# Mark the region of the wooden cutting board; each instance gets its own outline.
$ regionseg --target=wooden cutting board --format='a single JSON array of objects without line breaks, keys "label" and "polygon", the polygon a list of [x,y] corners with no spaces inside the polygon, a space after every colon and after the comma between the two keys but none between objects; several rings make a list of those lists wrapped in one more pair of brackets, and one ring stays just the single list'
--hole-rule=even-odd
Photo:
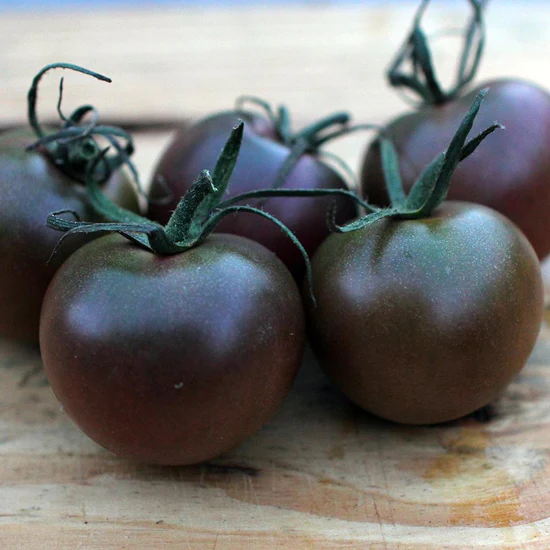
[{"label": "wooden cutting board", "polygon": [[[351,406],[324,378],[310,355],[285,405],[263,430],[231,453],[207,464],[183,468],[162,468],[137,465],[116,458],[87,439],[60,410],[44,375],[37,350],[0,340],[0,550],[95,549],[326,550],[339,549],[405,550],[550,548],[550,324],[545,324],[530,363],[496,405],[489,420],[470,418],[439,427],[400,427],[377,419]],[[405,106],[384,84],[383,71],[410,23],[416,3],[372,4],[349,7],[308,6],[273,8],[53,12],[1,14],[0,20],[0,74],[0,128],[25,121],[25,94],[35,71],[50,61],[74,61],[114,77],[111,87],[76,75],[66,79],[66,109],[93,100],[105,118],[144,127],[153,122],[169,123],[231,105],[237,94],[251,93],[291,105],[299,124],[343,107],[353,112],[359,121],[380,122],[404,110]],[[488,49],[479,79],[511,74],[530,79],[549,88],[550,6],[540,2],[526,5],[496,0],[490,6]],[[138,133],[137,161],[146,182],[168,133]],[[435,28],[458,24],[464,14],[463,3],[442,3],[434,18]],[[360,134],[333,147],[355,167],[368,137]],[[56,103],[57,78],[51,76],[41,91],[41,113],[48,118]],[[440,63],[452,61],[453,49],[443,39]]]},{"label": "wooden cutting board", "polygon": [[550,325],[545,323],[530,362],[492,411],[489,419],[468,418],[438,427],[403,427],[379,420],[354,407],[332,388],[309,353],[294,388],[273,420],[242,446],[214,461],[193,467],[152,467],[123,461],[92,443],[64,416],[47,382],[37,350],[1,341],[0,351],[0,549],[100,548],[141,549],[352,549],[430,549],[509,548],[549,549],[550,545]]}]

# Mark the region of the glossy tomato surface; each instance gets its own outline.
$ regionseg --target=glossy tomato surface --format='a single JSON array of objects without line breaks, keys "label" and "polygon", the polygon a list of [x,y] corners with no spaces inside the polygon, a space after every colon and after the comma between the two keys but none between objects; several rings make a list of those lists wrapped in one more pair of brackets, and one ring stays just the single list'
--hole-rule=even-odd
[{"label": "glossy tomato surface", "polygon": [[[278,141],[274,127],[267,119],[258,115],[246,116],[239,112],[226,112],[206,118],[189,128],[184,128],[178,132],[159,162],[152,183],[151,196],[155,199],[166,193],[160,182],[164,181],[173,194],[172,200],[165,204],[151,203],[148,214],[150,218],[164,224],[176,206],[179,199],[190,187],[202,170],[207,169],[212,171],[230,132],[239,117],[245,121],[244,135],[238,160],[230,182],[228,198],[254,190],[272,188],[279,172],[290,152],[289,148]],[[329,233],[326,220],[327,210],[330,203],[336,199],[338,210],[338,221],[342,223],[356,216],[356,207],[349,198],[291,198],[287,197],[244,201],[248,204],[259,206],[276,217],[293,231],[308,252],[312,254]],[[240,213],[226,217],[218,227],[216,231],[244,236],[259,242],[274,252],[299,280],[305,271],[303,260],[298,250],[276,225],[253,214]],[[287,178],[283,188],[288,189],[304,188],[311,189],[346,189],[346,183],[334,170],[311,155],[303,155]]]},{"label": "glossy tomato surface", "polygon": [[[43,153],[25,153],[25,147],[34,141],[30,132],[23,130],[4,132],[0,136],[0,253],[0,335],[32,342],[38,342],[38,327],[41,304],[48,285],[57,269],[70,254],[91,238],[85,236],[69,239],[64,243],[49,266],[47,262],[62,234],[46,227],[46,218],[51,212],[66,209],[74,210],[83,220],[99,220],[90,207],[83,185],[75,182],[60,172]],[[119,204],[137,211],[138,207],[137,197],[129,178],[120,170],[104,185],[104,191]]]},{"label": "glossy tomato surface", "polygon": [[[440,106],[429,106],[396,119],[388,125],[387,130],[400,155],[400,166],[406,189],[410,188],[427,164],[447,146],[479,89],[489,86],[489,91],[477,116],[471,137],[497,120],[505,126],[505,130],[496,132],[480,146],[476,152],[460,164],[454,174],[448,198],[482,204],[493,208],[511,219],[526,235],[541,259],[550,253],[550,217],[547,212],[550,201],[550,94],[530,82],[509,79],[489,82],[459,99]],[[380,167],[379,147],[371,145],[364,160],[361,178],[363,193],[373,204],[387,204],[388,200]]]},{"label": "glossy tomato surface", "polygon": [[470,413],[494,400],[524,365],[538,336],[543,310],[543,291],[539,262],[527,239],[503,216],[483,206],[449,201],[443,205],[429,219],[404,221],[382,220],[362,230],[330,236],[319,249],[313,260],[313,275],[318,307],[309,309],[310,338],[321,364],[333,380],[352,401],[374,414],[400,423],[425,424],[447,421]]},{"label": "glossy tomato surface", "polygon": [[59,270],[46,295],[41,318],[40,341],[45,369],[54,391],[67,413],[90,438],[118,455],[142,462],[175,465],[196,463],[221,454],[253,434],[272,415],[290,389],[301,362],[304,342],[304,315],[299,290],[287,269],[272,253],[254,241],[231,235],[216,234],[208,237],[202,245],[174,256],[156,256],[116,235],[102,237],[76,251]]}]

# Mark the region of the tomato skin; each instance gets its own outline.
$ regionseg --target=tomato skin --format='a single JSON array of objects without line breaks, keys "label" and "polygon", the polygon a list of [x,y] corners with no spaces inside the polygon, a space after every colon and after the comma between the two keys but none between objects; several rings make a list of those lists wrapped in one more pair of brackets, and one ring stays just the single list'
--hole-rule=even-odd
[{"label": "tomato skin", "polygon": [[100,238],[78,250],[60,269],[47,292],[42,313],[40,339],[45,369],[56,395],[66,411],[81,429],[98,443],[120,456],[143,462],[172,465],[193,464],[221,454],[254,433],[273,413],[290,389],[301,362],[305,335],[304,314],[299,291],[288,270],[275,256],[259,244],[237,236],[218,234],[209,236],[202,245],[175,256],[156,256],[115,235]]},{"label": "tomato skin", "polygon": [[[151,197],[160,197],[166,194],[159,182],[159,176],[165,181],[174,196],[168,204],[151,204],[147,216],[163,224],[167,222],[179,199],[190,187],[202,169],[213,170],[215,163],[229,133],[239,117],[245,121],[244,135],[238,161],[230,183],[228,198],[247,192],[272,187],[279,171],[290,151],[286,146],[277,141],[275,129],[270,121],[258,115],[245,116],[238,112],[225,112],[203,119],[190,128],[184,128],[178,132],[160,160],[152,180]],[[356,207],[350,199],[344,198],[285,198],[247,200],[246,204],[257,206],[261,204],[263,209],[276,217],[293,231],[308,252],[312,254],[329,233],[326,221],[326,215],[329,204],[336,199],[339,223],[343,223],[356,216]],[[244,236],[259,242],[277,254],[299,281],[305,272],[303,260],[299,252],[286,236],[272,223],[255,215],[241,213],[224,218],[215,231]],[[331,189],[347,189],[346,183],[334,170],[311,155],[303,155],[287,178],[283,188]]]},{"label": "tomato skin", "polygon": [[[74,210],[83,220],[99,220],[89,204],[84,187],[61,173],[46,156],[40,152],[27,153],[24,148],[34,141],[30,130],[6,131],[0,137],[0,250],[0,334],[5,337],[37,343],[40,311],[44,294],[54,274],[64,260],[92,237],[81,235],[65,241],[49,266],[47,261],[60,237],[60,233],[46,227],[46,218],[51,212],[66,209]],[[118,171],[104,186],[104,192],[121,205],[138,212],[137,196],[129,178],[124,172]]]},{"label": "tomato skin", "polygon": [[503,216],[483,206],[448,201],[428,219],[405,221],[382,220],[362,230],[329,236],[313,258],[313,278],[318,307],[309,307],[310,339],[321,364],[338,387],[356,404],[381,417],[406,424],[431,424],[455,419],[474,411],[495,399],[524,365],[537,339],[543,312],[543,289],[539,262],[527,239]]},{"label": "tomato skin", "polygon": [[[454,174],[448,198],[454,200],[473,202],[491,207],[512,220],[525,234],[541,259],[550,254],[550,218],[547,213],[547,206],[550,202],[550,94],[533,84],[515,79],[504,79],[486,83],[457,100],[438,106],[429,106],[396,119],[387,126],[388,136],[393,140],[401,158],[400,166],[405,188],[409,189],[426,165],[447,146],[479,89],[490,87],[472,130],[472,136],[497,120],[505,126],[505,130],[496,132],[480,146],[476,153],[462,162]],[[374,204],[387,204],[388,200],[380,167],[379,147],[371,144],[364,159],[361,177],[363,194]]]}]

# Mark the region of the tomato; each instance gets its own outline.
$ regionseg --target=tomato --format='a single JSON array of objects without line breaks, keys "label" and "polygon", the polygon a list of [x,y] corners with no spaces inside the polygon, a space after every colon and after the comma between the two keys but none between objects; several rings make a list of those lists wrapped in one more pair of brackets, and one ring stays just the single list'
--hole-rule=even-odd
[{"label": "tomato", "polygon": [[527,239],[503,216],[483,206],[449,201],[438,208],[429,218],[417,220],[381,220],[361,230],[329,236],[312,259],[313,278],[318,307],[309,307],[310,340],[323,367],[335,383],[352,401],[376,415],[401,423],[424,424],[448,421],[470,413],[494,400],[523,366],[533,347],[539,331],[543,310],[543,288],[538,260]]},{"label": "tomato", "polygon": [[[474,129],[481,129],[497,119],[505,126],[506,131],[498,133],[457,168],[449,194],[449,199],[473,202],[486,205],[500,212],[512,220],[527,236],[540,258],[544,258],[550,251],[550,217],[546,214],[550,200],[550,95],[536,85],[514,79],[492,81],[482,85],[490,90]],[[387,126],[386,134],[394,143],[400,154],[400,166],[405,188],[410,189],[424,167],[441,149],[441,143],[447,143],[477,93],[477,89],[456,100],[440,105],[424,108],[396,119]],[[379,147],[374,143],[369,149],[364,160],[361,178],[363,194],[374,204],[387,204],[388,200],[380,167]]]},{"label": "tomato", "polygon": [[299,292],[289,272],[273,254],[257,243],[234,235],[213,234],[200,245],[179,255],[157,256],[116,235],[102,237],[80,248],[60,268],[46,294],[41,318],[40,341],[45,369],[53,389],[66,412],[86,434],[103,446],[121,456],[149,463],[177,465],[195,463],[225,452],[253,433],[271,416],[289,390],[301,362],[304,340],[304,316]]},{"label": "tomato", "polygon": [[105,196],[93,178],[86,186],[94,208],[116,222],[102,223],[70,221],[53,212],[48,218],[48,226],[67,232],[63,235],[115,231],[121,234],[102,237],[80,248],[63,264],[46,292],[41,316],[40,343],[45,368],[53,389],[68,414],[93,440],[121,456],[149,463],[183,465],[209,459],[228,450],[257,430],[274,412],[290,388],[301,361],[305,335],[305,322],[300,293],[291,274],[275,255],[257,242],[238,236],[211,232],[222,218],[239,210],[269,218],[305,254],[304,250],[285,226],[264,212],[248,206],[223,206],[223,198],[236,163],[243,134],[243,123],[239,121],[224,146],[212,174],[204,170],[187,194],[180,200],[166,227],[119,207]]},{"label": "tomato", "polygon": [[[400,154],[400,166],[405,189],[409,190],[423,168],[441,149],[443,144],[448,142],[478,91],[484,88],[490,89],[482,112],[477,120],[475,128],[484,127],[496,119],[506,127],[506,132],[499,132],[456,170],[449,194],[450,199],[479,203],[497,210],[512,220],[526,235],[541,259],[550,254],[550,219],[545,208],[550,199],[550,94],[536,84],[513,78],[493,80],[483,83],[467,94],[464,90],[474,76],[483,49],[483,2],[471,2],[474,12],[466,37],[464,54],[460,64],[462,68],[471,65],[469,73],[459,72],[456,87],[446,94],[439,85],[430,58],[425,53],[428,43],[419,23],[428,2],[423,2],[412,32],[408,39],[408,48],[401,50],[388,74],[391,83],[396,87],[407,87],[421,97],[421,104],[417,110],[398,117],[390,122],[383,133],[393,141]],[[383,205],[388,203],[380,167],[380,149],[375,141],[368,149],[363,162],[361,177],[362,192],[373,203]],[[415,64],[416,74],[405,75],[401,66],[410,60]],[[472,41],[473,32],[479,35],[478,42]]]},{"label": "tomato", "polygon": [[[46,216],[53,211],[67,209],[73,210],[83,219],[98,219],[86,196],[85,188],[58,170],[43,152],[25,152],[25,148],[33,141],[29,131],[10,131],[0,135],[0,244],[1,261],[0,266],[0,335],[33,342],[38,340],[38,328],[41,304],[48,285],[59,266],[73,251],[89,240],[90,236],[82,235],[63,244],[53,261],[48,265],[48,260],[59,238],[58,234],[45,226]],[[118,202],[132,209],[137,209],[137,197],[130,180],[125,172],[117,171],[104,186],[104,190]]]},{"label": "tomato", "polygon": [[537,337],[543,313],[543,289],[540,265],[530,242],[506,217],[485,206],[446,200],[455,168],[501,126],[496,122],[466,142],[487,91],[482,91],[477,96],[445,151],[441,153],[425,168],[409,193],[404,192],[399,169],[399,158],[390,140],[380,137],[386,184],[393,206],[380,210],[375,209],[362,218],[336,230],[319,248],[312,261],[313,279],[317,303],[309,303],[310,339],[323,366],[335,382],[353,401],[372,413],[397,422],[416,424],[426,424],[449,421],[475,411],[495,399],[524,365]]},{"label": "tomato", "polygon": [[[98,148],[94,136],[103,135],[120,148],[117,153],[125,162],[132,149],[131,139],[122,130],[98,125],[95,119],[92,123],[82,122],[84,116],[94,110],[88,106],[77,109],[70,117],[63,117],[64,124],[60,132],[47,134],[38,122],[35,111],[38,84],[44,73],[53,68],[71,69],[104,80],[110,79],[76,66],[62,63],[47,66],[38,73],[29,92],[29,123],[34,131],[22,129],[0,133],[0,255],[2,259],[0,267],[0,335],[37,343],[40,310],[44,293],[56,270],[71,253],[92,237],[83,235],[63,244],[54,260],[48,265],[48,260],[59,238],[58,234],[45,226],[46,218],[51,211],[72,210],[83,219],[96,220],[102,219],[92,208],[83,185],[87,172],[89,155]],[[121,163],[111,155],[107,160],[110,172],[102,172],[104,192],[121,205],[135,211],[139,210],[138,198],[133,184],[125,171],[111,169]],[[125,149],[119,144],[120,136],[128,142]],[[33,144],[32,150],[26,150]]]},{"label": "tomato", "polygon": [[[239,116],[246,123],[240,155],[232,180],[228,198],[251,191],[273,187],[294,146],[291,141],[298,141],[294,136],[284,139],[273,121],[259,114],[236,111],[232,111],[213,115],[200,121],[191,128],[184,128],[178,132],[159,161],[152,183],[151,196],[157,199],[166,193],[165,187],[171,190],[173,200],[163,203],[155,201],[149,207],[148,217],[161,223],[166,223],[178,200],[190,187],[200,170],[212,168],[231,128]],[[336,199],[338,214],[338,222],[342,223],[356,216],[355,203],[347,198],[277,198],[246,200],[247,204],[260,206],[282,222],[294,233],[310,255],[327,236],[326,212],[329,204]],[[277,254],[298,280],[303,276],[303,261],[299,253],[280,230],[268,221],[247,215],[229,216],[218,226],[217,231],[245,236],[259,242]],[[319,159],[317,152],[302,154],[284,181],[283,189],[347,189],[346,183],[338,173]],[[313,133],[308,139],[313,140],[317,134]]]}]

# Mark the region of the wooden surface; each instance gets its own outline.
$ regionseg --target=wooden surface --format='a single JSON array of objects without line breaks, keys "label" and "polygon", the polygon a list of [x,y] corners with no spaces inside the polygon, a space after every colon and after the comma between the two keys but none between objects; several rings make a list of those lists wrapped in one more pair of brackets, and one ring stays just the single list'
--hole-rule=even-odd
[{"label": "wooden surface", "polygon": [[[356,410],[329,385],[309,355],[295,387],[276,417],[258,434],[232,452],[208,464],[186,468],[156,468],[123,462],[89,441],[61,412],[44,376],[37,350],[0,341],[0,549],[10,549],[261,549],[415,549],[509,548],[548,549],[550,542],[550,327],[545,324],[530,363],[497,404],[488,423],[469,418],[444,426],[423,428],[397,427]],[[0,22],[1,59],[0,128],[25,120],[25,94],[33,74],[46,63],[62,60],[76,62],[114,77],[110,86],[73,74],[66,81],[66,108],[93,100],[106,119],[142,124],[173,121],[230,106],[237,95],[248,92],[290,105],[299,124],[334,110],[350,109],[359,121],[380,122],[405,109],[400,99],[385,88],[382,73],[407,27],[415,4],[401,3],[399,7],[311,7],[275,9],[189,10],[1,15]],[[493,0],[490,12],[488,48],[479,78],[514,74],[550,87],[548,66],[550,7],[541,3],[518,10],[512,4]],[[137,134],[137,161],[145,180],[169,134],[163,131]],[[368,137],[359,134],[332,147],[355,166]],[[441,11],[433,16],[434,28],[458,24],[463,13],[463,3],[442,4]],[[40,106],[45,117],[52,113],[58,78],[45,79]],[[442,39],[443,62],[452,58],[452,40]]]},{"label": "wooden surface", "polygon": [[106,548],[149,549],[181,548],[221,550],[244,549],[427,549],[511,548],[548,549],[550,543],[550,326],[546,324],[530,362],[494,408],[490,422],[469,418],[439,427],[402,427],[382,421],[354,408],[331,387],[309,355],[293,390],[274,419],[244,445],[212,462],[194,467],[166,468],[137,465],[118,459],[91,442],[62,413],[48,385],[36,350],[0,342],[0,549]]}]

